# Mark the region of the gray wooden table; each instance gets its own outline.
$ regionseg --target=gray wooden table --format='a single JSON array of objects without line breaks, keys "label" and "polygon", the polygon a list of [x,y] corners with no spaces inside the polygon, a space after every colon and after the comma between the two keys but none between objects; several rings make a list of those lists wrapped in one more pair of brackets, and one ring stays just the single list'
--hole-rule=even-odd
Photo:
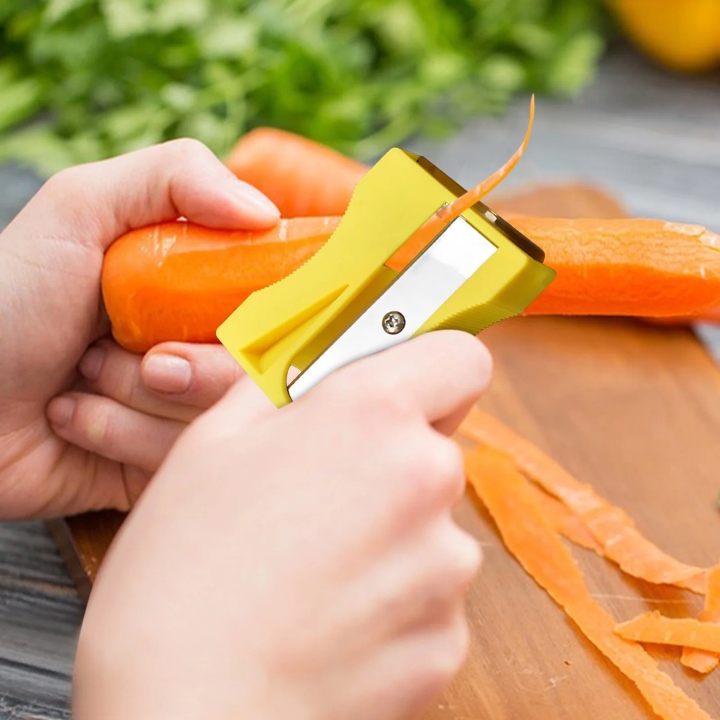
[{"label": "gray wooden table", "polygon": [[[702,224],[720,233],[720,77],[693,79],[669,77],[623,49],[607,57],[597,82],[574,103],[538,101],[535,131],[529,151],[505,187],[548,179],[582,179],[595,181],[617,192],[633,214]],[[41,523],[0,524],[0,718],[33,720],[69,718],[70,681],[75,642],[84,611],[58,553]],[[470,124],[448,143],[410,142],[406,148],[423,153],[463,184],[470,185],[504,162],[520,141],[527,121],[527,102],[521,102],[503,119],[482,119]],[[32,174],[16,168],[0,167],[0,228],[7,223],[38,186]],[[720,359],[720,330],[698,328],[709,349]]]}]

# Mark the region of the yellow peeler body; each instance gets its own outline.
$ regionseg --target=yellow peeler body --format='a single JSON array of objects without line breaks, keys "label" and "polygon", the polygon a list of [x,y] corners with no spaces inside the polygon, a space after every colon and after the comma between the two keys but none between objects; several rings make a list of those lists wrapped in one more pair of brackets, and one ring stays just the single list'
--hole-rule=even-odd
[{"label": "yellow peeler body", "polygon": [[[496,322],[520,313],[554,280],[555,272],[544,264],[544,252],[480,202],[452,222],[399,273],[385,264],[420,226],[446,204],[463,194],[464,189],[424,158],[399,149],[388,151],[357,184],[351,201],[335,232],[315,255],[287,277],[250,295],[217,330],[218,339],[278,408],[297,399],[334,370],[350,362],[426,332],[441,329],[454,329],[476,334]],[[288,374],[295,368],[297,378],[288,383]]]}]

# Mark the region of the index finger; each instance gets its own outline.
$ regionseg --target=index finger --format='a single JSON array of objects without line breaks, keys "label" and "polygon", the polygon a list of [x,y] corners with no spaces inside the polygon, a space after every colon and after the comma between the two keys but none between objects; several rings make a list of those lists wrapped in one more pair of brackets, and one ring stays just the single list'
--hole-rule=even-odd
[{"label": "index finger", "polygon": [[446,433],[452,433],[472,405],[478,400],[489,384],[492,373],[492,359],[485,345],[469,333],[451,330],[431,331],[382,352],[369,356],[341,369],[337,373],[344,373],[345,381],[358,384],[360,393],[369,390],[382,396],[394,398],[418,410],[427,421]]}]

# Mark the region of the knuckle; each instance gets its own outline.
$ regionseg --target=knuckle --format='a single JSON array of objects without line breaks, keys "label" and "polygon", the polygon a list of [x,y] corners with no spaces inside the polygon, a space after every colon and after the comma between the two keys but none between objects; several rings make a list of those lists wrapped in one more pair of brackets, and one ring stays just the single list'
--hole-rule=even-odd
[{"label": "knuckle", "polygon": [[162,144],[165,150],[173,155],[183,159],[190,158],[203,160],[209,158],[215,158],[215,156],[207,145],[197,139],[190,137],[182,137],[167,141]]},{"label": "knuckle", "polygon": [[105,354],[98,378],[98,383],[108,395],[114,396],[123,401],[129,400],[135,391],[134,385],[136,381],[131,368],[125,363],[122,354],[116,351],[115,347],[109,344],[101,346]]},{"label": "knuckle", "polygon": [[104,403],[92,402],[93,398],[87,398],[79,401],[77,416],[78,430],[90,445],[94,447],[107,447],[112,446],[114,439],[114,433],[110,407]]},{"label": "knuckle", "polygon": [[469,534],[456,525],[449,513],[436,525],[432,536],[433,540],[433,546],[430,553],[434,559],[433,563],[442,578],[442,586],[446,591],[445,596],[447,601],[453,603],[461,600],[478,571],[482,561],[482,553],[479,543]]},{"label": "knuckle", "polygon": [[453,501],[461,494],[464,488],[465,478],[462,454],[461,450],[453,440],[435,434],[430,441],[423,440],[417,452],[411,456],[413,481],[417,490],[443,505]]},{"label": "knuckle", "polygon": [[140,372],[141,362],[139,356],[133,356],[111,343],[99,343],[98,347],[105,354],[98,375],[94,380],[89,381],[90,385],[96,388],[106,396],[116,400],[131,408],[140,409],[143,391]]},{"label": "knuckle", "polygon": [[450,677],[454,676],[466,660],[469,651],[470,643],[470,634],[467,622],[464,613],[459,613],[457,618],[452,624],[448,631],[446,671]]},{"label": "knuckle", "polygon": [[87,170],[85,165],[76,165],[59,170],[51,175],[44,183],[41,192],[45,194],[49,194],[53,196],[63,196],[74,193],[80,189],[86,184],[87,176]]},{"label": "knuckle", "polygon": [[456,540],[448,566],[453,577],[454,584],[458,587],[461,592],[464,592],[468,586],[476,576],[482,564],[483,557],[481,547],[470,535],[458,530],[460,537]]},{"label": "knuckle", "polygon": [[358,362],[345,367],[334,373],[323,381],[323,393],[330,397],[333,403],[341,405],[344,411],[350,411],[356,420],[369,422],[376,427],[386,426],[387,424],[401,421],[407,416],[408,406],[398,394],[386,387],[381,376],[368,370],[364,363]]},{"label": "knuckle", "polygon": [[426,682],[433,687],[436,693],[441,692],[454,678],[462,667],[468,655],[470,644],[470,634],[464,614],[458,613],[442,632],[441,637],[431,656],[427,657],[427,675]]},{"label": "knuckle", "polygon": [[452,332],[447,341],[453,345],[448,349],[446,357],[451,358],[455,372],[461,371],[461,377],[472,385],[472,390],[476,393],[482,392],[487,386],[492,375],[493,366],[492,357],[487,347],[474,336],[464,332]]},{"label": "knuckle", "polygon": [[468,372],[467,376],[469,380],[474,381],[474,390],[478,393],[483,392],[489,384],[493,371],[493,362],[491,354],[485,345],[478,340],[469,336],[470,342],[468,346],[467,368],[472,368],[473,372]]}]

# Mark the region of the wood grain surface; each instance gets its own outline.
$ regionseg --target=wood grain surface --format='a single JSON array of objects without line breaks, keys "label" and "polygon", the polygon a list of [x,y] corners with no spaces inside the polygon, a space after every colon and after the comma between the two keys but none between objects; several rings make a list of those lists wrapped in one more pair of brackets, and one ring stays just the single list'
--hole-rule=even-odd
[{"label": "wood grain surface", "polygon": [[[642,532],[668,552],[689,563],[706,566],[720,562],[720,517],[715,503],[720,485],[720,372],[689,332],[666,332],[638,323],[610,320],[527,318],[506,321],[482,334],[496,361],[493,385],[481,405],[540,446],[582,480],[631,514]],[[471,654],[466,667],[433,711],[423,716],[424,720],[518,720],[528,718],[535,720],[643,720],[654,717],[635,690],[576,630],[564,614],[509,555],[487,514],[467,498],[457,512],[460,522],[480,540],[484,549],[484,567],[472,588],[468,602],[472,636]],[[702,604],[694,595],[631,580],[594,554],[573,548],[593,594],[619,622],[650,608],[670,615],[694,613]],[[720,671],[699,683],[680,667],[678,652],[666,653],[662,668],[714,718],[720,718]]]}]

